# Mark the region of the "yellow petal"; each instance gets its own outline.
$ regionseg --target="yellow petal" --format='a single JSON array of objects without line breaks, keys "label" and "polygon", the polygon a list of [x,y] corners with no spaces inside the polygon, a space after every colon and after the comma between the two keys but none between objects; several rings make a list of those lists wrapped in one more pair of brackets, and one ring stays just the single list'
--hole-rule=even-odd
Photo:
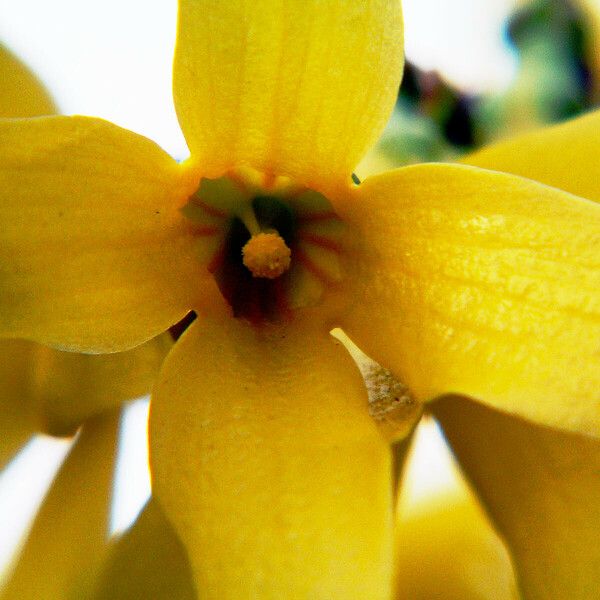
[{"label": "yellow petal", "polygon": [[512,552],[524,597],[528,600],[554,600],[558,598],[585,600],[596,600],[598,596],[598,576],[600,566],[600,440],[540,427],[459,398],[449,398],[433,406],[450,442],[468,476],[473,482]]},{"label": "yellow petal", "polygon": [[450,492],[426,502],[421,511],[404,518],[398,524],[397,572],[398,580],[395,598],[399,600],[429,600],[436,598],[447,600],[515,600],[519,597],[511,580],[510,561],[501,542],[485,519],[481,508],[465,497]]},{"label": "yellow petal", "polygon": [[95,591],[91,597],[95,600],[193,600],[197,598],[193,585],[191,570],[184,548],[163,513],[157,502],[150,500],[131,529],[113,544]]},{"label": "yellow petal", "polygon": [[27,416],[31,431],[35,430],[56,435],[72,435],[82,422],[99,413],[119,406],[124,402],[148,393],[161,365],[162,361],[172,344],[170,334],[165,334],[126,352],[103,355],[91,355],[58,351],[36,343],[23,340],[0,340],[0,384],[2,391],[1,406],[12,406]]},{"label": "yellow petal", "polygon": [[30,356],[28,343],[10,340],[0,340],[0,470],[23,444],[36,430],[35,418],[31,410],[31,405],[22,396],[29,384],[29,378]]},{"label": "yellow petal", "polygon": [[0,44],[0,103],[0,118],[13,117],[28,117],[52,114],[56,112],[55,106],[48,93],[39,81],[7,48]]},{"label": "yellow petal", "polygon": [[103,121],[82,117],[48,117],[29,120],[8,120],[0,123],[0,336],[25,338],[71,350],[111,352],[126,349],[153,337],[181,318],[191,306],[193,295],[200,295],[205,271],[194,257],[193,241],[179,211],[196,185],[194,178],[149,140]]},{"label": "yellow petal", "polygon": [[597,158],[600,154],[600,111],[595,111],[588,114],[564,123],[521,135],[509,140],[493,144],[463,158],[462,162],[472,165],[519,175],[553,186],[583,197],[600,202],[600,179],[596,176]]},{"label": "yellow petal", "polygon": [[336,201],[339,216],[355,226],[362,239],[362,254],[356,257],[350,282],[356,293],[353,308],[342,327],[363,350],[398,376],[420,400],[452,392],[478,398],[493,406],[550,425],[600,435],[600,205],[521,178],[464,166],[450,165],[423,165],[399,170],[364,182],[346,202]]},{"label": "yellow petal", "polygon": [[180,340],[166,360],[151,403],[150,437],[153,490],[188,551],[197,588],[205,599],[236,600],[242,598],[389,599],[391,582],[391,472],[389,451],[368,414],[366,392],[357,368],[342,346],[324,331],[307,323],[285,328],[254,328],[242,321],[232,320],[195,322]]},{"label": "yellow petal", "polygon": [[193,156],[209,176],[219,176],[225,169],[245,164],[267,173],[291,176],[299,182],[316,187],[332,180],[348,181],[353,168],[381,132],[394,104],[403,66],[401,9],[399,0],[268,0],[260,2],[245,0],[237,2],[182,0],[180,4],[178,36],[174,67],[174,96],[179,119]]},{"label": "yellow petal", "polygon": [[0,595],[1,600],[64,600],[83,597],[74,592],[82,589],[102,559],[108,532],[109,505],[113,478],[113,468],[119,420],[115,411],[87,423],[54,481],[37,517],[13,571]]},{"label": "yellow petal", "polygon": [[[478,500],[469,487],[445,444],[422,445],[423,436],[432,435],[435,431],[429,421],[417,431],[417,442],[409,455],[396,515],[396,592],[394,597],[398,600],[431,600],[437,598],[445,600],[516,600],[518,596],[512,565],[505,546],[493,529]],[[425,471],[416,471],[425,467]]]}]

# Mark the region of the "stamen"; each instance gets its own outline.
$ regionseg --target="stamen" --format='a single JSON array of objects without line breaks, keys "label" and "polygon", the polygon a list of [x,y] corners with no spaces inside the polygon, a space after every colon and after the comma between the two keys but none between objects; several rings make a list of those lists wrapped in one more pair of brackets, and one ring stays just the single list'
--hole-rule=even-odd
[{"label": "stamen", "polygon": [[276,232],[261,232],[252,236],[242,249],[243,263],[250,271],[254,277],[258,277],[270,279],[275,279],[283,274],[289,269],[291,261],[291,251],[281,236]]}]

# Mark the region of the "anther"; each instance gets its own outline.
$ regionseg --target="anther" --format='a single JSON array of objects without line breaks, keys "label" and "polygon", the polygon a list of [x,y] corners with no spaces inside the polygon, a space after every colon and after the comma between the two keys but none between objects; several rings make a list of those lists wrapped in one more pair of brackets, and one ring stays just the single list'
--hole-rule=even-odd
[{"label": "anther", "polygon": [[280,276],[288,270],[291,262],[291,251],[281,236],[276,232],[261,232],[252,236],[242,249],[243,263],[250,271],[254,277],[258,277],[270,279],[274,279]]}]

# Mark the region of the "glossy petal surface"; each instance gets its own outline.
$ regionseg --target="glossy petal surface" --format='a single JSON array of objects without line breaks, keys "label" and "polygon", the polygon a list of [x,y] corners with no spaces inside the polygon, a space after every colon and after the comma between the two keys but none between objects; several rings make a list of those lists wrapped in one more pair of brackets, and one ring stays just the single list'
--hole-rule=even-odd
[{"label": "glossy petal surface", "polygon": [[111,498],[114,460],[119,420],[117,412],[89,421],[85,426],[52,485],[37,516],[15,568],[0,596],[4,600],[69,600],[84,597],[82,592],[102,559],[108,532],[109,503]]},{"label": "glossy petal surface", "polygon": [[96,589],[91,598],[97,600],[194,600],[197,598],[193,585],[192,574],[184,548],[156,502],[151,499],[130,530],[113,543],[105,566]]},{"label": "glossy petal surface", "polygon": [[362,235],[362,253],[358,254],[349,284],[355,291],[354,305],[342,326],[351,338],[367,353],[398,376],[420,400],[456,391],[482,400],[488,404],[542,423],[600,435],[600,205],[521,178],[453,164],[410,167],[367,180],[350,196],[336,202],[338,213]]},{"label": "glossy petal surface", "polygon": [[0,79],[2,83],[0,87],[0,118],[15,117],[28,117],[53,114],[56,110],[53,101],[41,83],[24,64],[19,61],[7,48],[0,44]]},{"label": "glossy petal surface", "polygon": [[598,576],[600,566],[600,440],[536,426],[463,399],[449,398],[433,406],[450,442],[468,476],[472,479],[478,492],[507,542],[512,553],[525,600],[554,600],[558,598],[576,598],[580,600],[595,600],[598,596]]},{"label": "glossy petal surface", "polygon": [[318,188],[336,181],[348,182],[352,169],[381,132],[395,101],[403,64],[401,6],[398,0],[274,0],[233,2],[184,0],[180,4],[178,36],[174,68],[174,93],[177,113],[193,157],[209,176],[220,176],[226,169],[244,164],[269,173],[292,176],[298,182]]},{"label": "glossy petal surface", "polygon": [[51,117],[0,122],[0,336],[25,338],[71,350],[107,352],[126,349],[155,336],[183,316],[202,289],[203,268],[193,256],[192,239],[178,210],[196,186],[190,175],[151,141],[100,120],[82,117]]},{"label": "glossy petal surface", "polygon": [[188,551],[197,588],[205,599],[225,600],[297,598],[363,600],[389,599],[391,563],[391,471],[389,451],[368,414],[366,392],[358,371],[345,349],[324,330],[305,323],[283,328],[253,328],[244,322],[231,320],[194,322],[167,357],[151,403],[150,436],[153,490]]},{"label": "glossy petal surface", "polygon": [[91,355],[59,351],[25,340],[0,340],[0,384],[2,391],[2,403],[12,405],[28,415],[29,421],[35,430],[58,435],[71,435],[83,421],[106,410],[117,407],[124,402],[149,393],[162,361],[172,344],[170,336],[165,334],[126,352],[104,355]]},{"label": "glossy petal surface", "polygon": [[509,140],[488,146],[462,159],[463,163],[523,176],[564,190],[583,197],[600,202],[600,181],[597,175],[597,158],[600,154],[600,111],[595,111],[576,119],[521,135]]}]

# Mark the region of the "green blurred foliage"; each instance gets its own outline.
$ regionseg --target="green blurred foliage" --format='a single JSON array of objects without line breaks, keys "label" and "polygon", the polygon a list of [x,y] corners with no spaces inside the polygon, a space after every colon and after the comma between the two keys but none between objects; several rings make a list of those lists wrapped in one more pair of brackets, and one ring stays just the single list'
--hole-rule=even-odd
[{"label": "green blurred foliage", "polygon": [[517,77],[512,86],[502,94],[479,99],[474,105],[474,119],[477,144],[483,144],[495,139],[508,136],[535,128],[543,124],[561,121],[581,113],[592,106],[592,72],[589,67],[585,53],[588,31],[583,13],[572,3],[567,0],[535,0],[516,13],[509,24],[507,33],[519,56],[519,69]]},{"label": "green blurred foliage", "polygon": [[501,93],[471,96],[450,85],[434,72],[424,72],[408,63],[393,116],[373,154],[365,162],[364,171],[374,172],[387,168],[420,162],[451,160],[473,149],[498,139],[575,116],[594,106],[593,89],[598,87],[590,60],[591,33],[589,24],[579,6],[569,0],[531,0],[513,15],[506,26],[507,43],[514,49],[519,61],[518,73],[510,87]]}]

